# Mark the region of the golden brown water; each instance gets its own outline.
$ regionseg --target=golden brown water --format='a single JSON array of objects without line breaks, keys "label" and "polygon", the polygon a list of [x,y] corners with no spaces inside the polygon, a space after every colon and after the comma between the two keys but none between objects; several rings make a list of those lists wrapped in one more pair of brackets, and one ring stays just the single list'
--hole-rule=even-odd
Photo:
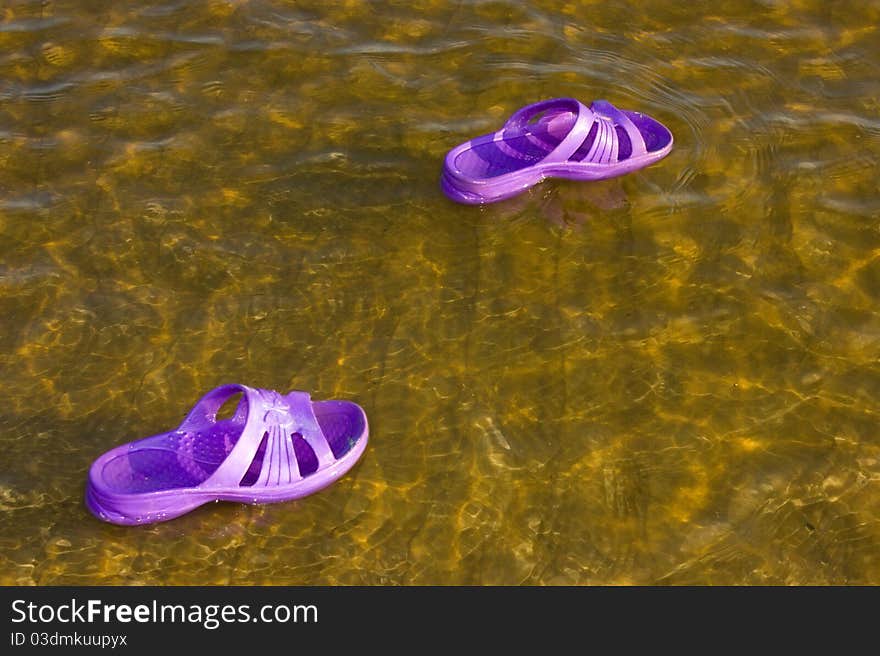
[{"label": "golden brown water", "polygon": [[[880,2],[637,2],[285,2],[10,2],[0,10],[0,368],[0,584],[880,584],[880,312],[880,117]],[[98,522],[83,507],[85,475],[94,457],[120,443],[173,428],[203,392],[226,381],[356,400],[371,418],[371,442],[359,466],[334,486],[302,501],[258,507],[215,504],[165,524],[126,529]],[[546,182],[524,196],[480,209],[452,204],[438,190],[441,157],[460,141],[496,129],[520,105],[563,94],[647,112],[670,126],[677,140],[671,156],[649,169],[604,183]]]}]

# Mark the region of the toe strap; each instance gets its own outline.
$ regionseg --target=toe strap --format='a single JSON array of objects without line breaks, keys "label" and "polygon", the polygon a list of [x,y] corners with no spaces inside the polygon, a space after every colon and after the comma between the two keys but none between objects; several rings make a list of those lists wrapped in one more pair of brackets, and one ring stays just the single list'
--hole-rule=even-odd
[{"label": "toe strap", "polygon": [[[623,128],[630,140],[632,149],[630,157],[638,157],[647,153],[647,147],[642,133],[624,112],[618,109],[609,102],[604,100],[596,100],[591,104],[591,108],[599,121],[599,132],[604,132],[603,141],[613,141],[614,145],[613,157],[601,159],[603,153],[608,153],[608,149],[593,152],[600,141],[598,131],[596,141],[590,152],[585,159],[589,161],[616,162],[618,159],[619,139],[613,126],[618,125]],[[596,157],[600,159],[592,159],[591,154]]]},{"label": "toe strap", "polygon": [[290,391],[285,397],[294,432],[299,433],[312,449],[318,460],[320,468],[333,463],[335,459],[329,444],[318,422],[309,393],[301,391]]}]

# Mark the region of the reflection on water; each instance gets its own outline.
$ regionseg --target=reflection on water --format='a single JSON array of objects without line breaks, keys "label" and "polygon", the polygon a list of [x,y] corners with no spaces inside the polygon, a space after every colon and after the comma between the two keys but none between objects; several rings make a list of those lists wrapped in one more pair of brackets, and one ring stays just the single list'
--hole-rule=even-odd
[{"label": "reflection on water", "polygon": [[[11,2],[0,13],[0,354],[4,402],[0,411],[0,583],[513,584],[824,584],[880,582],[880,447],[875,399],[880,395],[880,197],[876,173],[880,148],[880,4],[739,2],[698,8],[665,2],[272,3],[215,1],[209,3]],[[121,442],[171,428],[207,388],[230,381],[361,402],[371,419],[371,442],[361,463],[334,487],[299,502],[257,507],[215,504],[168,523],[136,529],[104,525],[87,514],[82,499],[86,470],[96,455]],[[446,149],[495,128],[521,104],[561,95],[607,100],[654,115],[674,131],[677,147],[660,165],[603,183],[546,182],[520,197],[483,208],[456,206],[439,193],[439,168]]]}]

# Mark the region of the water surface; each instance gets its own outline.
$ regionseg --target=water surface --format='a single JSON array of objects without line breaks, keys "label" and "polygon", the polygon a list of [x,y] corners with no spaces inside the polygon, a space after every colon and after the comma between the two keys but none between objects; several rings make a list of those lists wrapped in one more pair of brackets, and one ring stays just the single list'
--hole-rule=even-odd
[{"label": "water surface", "polygon": [[[876,400],[880,394],[880,156],[880,3],[874,2],[584,2],[181,2],[9,2],[0,11],[0,326],[0,584],[880,584],[880,443]],[[226,382],[356,400],[371,418],[371,444],[359,465],[331,488],[299,502],[254,507],[216,503],[166,524],[126,529],[95,521],[82,504],[86,472],[96,455],[120,443],[173,428],[205,390]],[[671,156],[647,170],[602,183],[547,182],[518,198],[482,208],[455,205],[438,191],[441,158],[455,144],[497,128],[520,105],[564,94],[650,113],[671,128],[677,141]]]}]

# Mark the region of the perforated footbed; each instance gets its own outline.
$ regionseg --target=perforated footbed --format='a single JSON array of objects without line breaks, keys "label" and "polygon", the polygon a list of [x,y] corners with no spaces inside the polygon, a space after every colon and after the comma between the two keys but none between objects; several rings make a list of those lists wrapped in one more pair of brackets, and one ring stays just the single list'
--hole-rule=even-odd
[{"label": "perforated footbed", "polygon": [[[246,416],[239,413],[234,418],[207,423],[198,430],[170,432],[143,439],[133,444],[129,451],[108,461],[102,470],[102,477],[109,487],[120,493],[141,493],[198,486],[212,474],[227,457],[239,438],[245,426]],[[353,447],[364,428],[362,419],[341,403],[329,401],[314,403],[315,415],[335,458],[339,459]],[[313,450],[301,435],[293,434],[293,446],[300,473],[304,477],[317,471],[318,460]],[[267,437],[266,433],[250,467],[242,479],[241,485],[252,485],[259,475],[265,453]]]}]

